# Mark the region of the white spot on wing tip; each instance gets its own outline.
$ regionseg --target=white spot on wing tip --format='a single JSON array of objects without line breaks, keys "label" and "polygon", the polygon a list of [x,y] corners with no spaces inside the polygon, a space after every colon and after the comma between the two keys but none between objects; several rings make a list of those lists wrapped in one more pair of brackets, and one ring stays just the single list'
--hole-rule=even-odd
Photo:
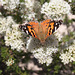
[{"label": "white spot on wing tip", "polygon": [[58,23],[55,24],[58,25]]},{"label": "white spot on wing tip", "polygon": [[23,28],[26,29],[26,28],[27,27]]},{"label": "white spot on wing tip", "polygon": [[55,27],[55,30],[57,30],[57,27]]},{"label": "white spot on wing tip", "polygon": [[27,30],[26,29],[26,33],[29,34]]}]

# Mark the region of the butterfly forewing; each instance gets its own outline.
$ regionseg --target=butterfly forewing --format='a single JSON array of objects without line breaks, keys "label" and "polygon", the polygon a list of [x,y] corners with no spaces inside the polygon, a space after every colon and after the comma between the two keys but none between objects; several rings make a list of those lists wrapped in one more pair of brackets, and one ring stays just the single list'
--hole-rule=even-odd
[{"label": "butterfly forewing", "polygon": [[51,35],[55,30],[59,28],[59,24],[60,26],[62,24],[62,20],[56,21],[53,20],[52,22],[51,19],[49,19],[44,21],[40,24],[43,26],[44,33],[45,31],[44,36],[45,34],[45,39]]},{"label": "butterfly forewing", "polygon": [[39,25],[38,24],[40,23],[36,22],[31,22],[27,23],[30,24],[26,26],[28,31],[30,35],[36,38],[38,38],[37,35],[38,31],[38,27]]},{"label": "butterfly forewing", "polygon": [[55,22],[53,21],[50,20],[52,19],[49,19],[44,21],[40,24],[43,26],[43,29],[45,33],[44,36],[45,34],[45,39],[51,35],[53,30],[54,30],[54,26]]}]

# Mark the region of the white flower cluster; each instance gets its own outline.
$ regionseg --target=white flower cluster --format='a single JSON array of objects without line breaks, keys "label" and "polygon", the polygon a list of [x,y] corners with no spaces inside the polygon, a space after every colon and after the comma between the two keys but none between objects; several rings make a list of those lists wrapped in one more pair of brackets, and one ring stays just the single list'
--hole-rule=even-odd
[{"label": "white flower cluster", "polygon": [[68,0],[68,2],[72,2],[72,0]]},{"label": "white flower cluster", "polygon": [[[40,10],[41,6],[40,2],[39,2],[35,0],[24,0],[25,2],[26,3],[22,2],[21,5],[21,7],[20,7],[22,15],[21,17],[26,19],[29,20],[33,20],[33,18],[37,19],[38,18],[40,17]],[[38,16],[38,14],[39,14],[39,15]],[[37,15],[37,18],[36,17]]]},{"label": "white flower cluster", "polygon": [[57,37],[58,41],[62,41],[63,35],[59,32],[57,31],[53,34]]},{"label": "white flower cluster", "polygon": [[[44,46],[42,46],[38,39],[33,38],[29,37],[31,38],[27,41],[27,45],[26,48],[27,48],[29,52],[33,53],[34,56],[37,60],[38,58],[39,63],[44,64],[45,62],[47,66],[52,63],[53,57],[52,59],[52,54],[57,52],[58,50],[57,46],[58,44],[57,40],[53,37],[55,36],[50,36],[45,42]],[[52,40],[52,38],[53,38],[53,39]]]},{"label": "white flower cluster", "polygon": [[57,36],[58,41],[61,41],[63,37],[60,33],[58,34],[59,33],[55,33],[56,38]]},{"label": "white flower cluster", "polygon": [[6,17],[8,18],[0,17],[0,32],[1,34],[7,31],[9,27],[13,26],[11,25],[15,23],[12,18],[11,16]]},{"label": "white flower cluster", "polygon": [[[40,18],[40,14],[41,6],[40,2],[35,0],[22,0],[24,1],[16,0],[0,0],[0,3],[3,7],[4,5],[4,8],[12,12],[12,11],[17,10],[18,11],[22,14],[20,15],[22,19],[23,18],[27,20],[33,20],[34,17],[37,21],[37,18]],[[17,8],[18,9],[16,9],[16,8]],[[38,16],[38,14],[39,14],[39,15]]]},{"label": "white flower cluster", "polygon": [[[64,64],[68,64],[70,62],[75,61],[75,40],[73,40],[73,44],[66,48],[66,49],[65,48],[61,54],[60,53],[60,58]],[[66,51],[64,54],[65,49],[66,50]]]},{"label": "white flower cluster", "polygon": [[58,48],[54,47],[45,47],[45,50],[44,47],[42,47],[40,48],[34,49],[32,52],[35,58],[38,59],[39,63],[44,64],[45,62],[47,66],[51,64],[53,59],[52,57],[52,53],[56,53],[58,50]]},{"label": "white flower cluster", "polygon": [[19,25],[14,22],[11,16],[10,16],[6,18],[0,18],[0,32],[2,35],[3,31],[5,36],[4,37],[6,46],[11,46],[11,49],[14,49],[12,50],[17,49],[17,51],[19,51],[23,49],[24,42],[23,42],[22,38],[23,38],[22,34],[19,30]]},{"label": "white flower cluster", "polygon": [[1,18],[2,14],[0,11],[0,16]]},{"label": "white flower cluster", "polygon": [[20,3],[19,0],[0,0],[1,4],[3,5],[5,9],[12,11],[14,10],[12,9],[15,9],[19,4]]},{"label": "white flower cluster", "polygon": [[49,3],[45,2],[42,7],[41,9],[41,13],[46,15],[48,19],[49,18],[58,20],[59,19],[63,19],[63,16],[66,14],[70,13],[71,6],[70,8],[70,6],[66,1],[62,0],[51,0]]},{"label": "white flower cluster", "polygon": [[14,64],[14,60],[12,59],[8,59],[8,61],[6,61],[6,65],[8,66],[12,66],[10,65]]},{"label": "white flower cluster", "polygon": [[18,52],[19,51],[23,49],[24,42],[22,40],[22,36],[23,38],[22,34],[18,29],[19,25],[17,24],[13,25],[12,24],[12,29],[10,28],[6,31],[5,40],[6,47],[7,46],[11,46],[11,50],[12,48],[14,50],[15,48]]}]

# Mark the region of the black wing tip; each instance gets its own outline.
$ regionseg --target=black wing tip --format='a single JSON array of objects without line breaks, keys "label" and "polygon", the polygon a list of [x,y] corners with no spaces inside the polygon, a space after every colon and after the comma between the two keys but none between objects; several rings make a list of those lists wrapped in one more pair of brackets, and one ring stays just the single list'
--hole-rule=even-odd
[{"label": "black wing tip", "polygon": [[23,24],[19,25],[19,27],[21,30],[22,31],[26,33],[26,34],[30,34],[31,36],[31,33],[29,31],[27,26],[32,26],[29,24]]},{"label": "black wing tip", "polygon": [[26,25],[25,24],[21,24],[20,26],[19,24],[19,28],[22,29],[20,30],[26,32]]},{"label": "black wing tip", "polygon": [[61,20],[57,21],[55,21],[55,26],[59,27],[59,25],[60,25],[64,22]]},{"label": "black wing tip", "polygon": [[62,20],[56,21],[52,20],[54,21],[54,28],[52,32],[52,33],[58,29],[59,27],[63,22]]},{"label": "black wing tip", "polygon": [[22,24],[20,25],[19,26],[19,27],[21,30],[28,26],[30,26],[30,24]]},{"label": "black wing tip", "polygon": [[64,22],[61,20],[58,21],[60,25]]}]

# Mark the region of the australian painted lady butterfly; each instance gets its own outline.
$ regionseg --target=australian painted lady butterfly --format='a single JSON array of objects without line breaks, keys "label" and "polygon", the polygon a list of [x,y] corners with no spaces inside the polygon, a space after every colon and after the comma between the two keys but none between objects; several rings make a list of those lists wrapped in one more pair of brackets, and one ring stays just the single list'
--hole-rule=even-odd
[{"label": "australian painted lady butterfly", "polygon": [[35,22],[32,21],[27,24],[23,25],[20,25],[20,29],[25,30],[23,31],[30,35],[40,40],[41,43],[44,43],[47,38],[48,37],[57,29],[60,27],[58,26],[62,24],[62,20],[56,21],[53,20],[52,22],[51,19],[46,19],[48,20],[45,20],[42,22],[41,23]]}]

